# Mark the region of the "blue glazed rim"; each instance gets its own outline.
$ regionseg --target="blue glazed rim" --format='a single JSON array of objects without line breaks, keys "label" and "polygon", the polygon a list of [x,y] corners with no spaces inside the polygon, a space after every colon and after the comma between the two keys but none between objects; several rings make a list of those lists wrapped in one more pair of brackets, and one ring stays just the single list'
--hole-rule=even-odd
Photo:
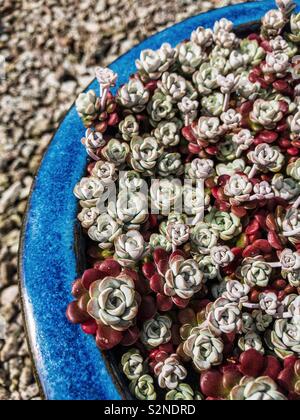
[{"label": "blue glazed rim", "polygon": [[[74,279],[81,274],[77,263],[74,233],[76,227],[77,203],[72,191],[84,172],[87,160],[86,153],[80,142],[84,129],[73,105],[52,140],[45,154],[34,182],[22,229],[19,258],[19,281],[22,307],[27,337],[37,379],[43,396],[50,400],[118,400],[126,397],[122,389],[122,384],[107,364],[107,358],[97,350],[94,338],[84,335],[78,327],[69,324],[65,316],[66,307],[71,300],[70,289]],[[268,10],[275,7],[274,0],[265,0],[236,5],[214,10],[188,19],[151,37],[114,62],[110,67],[119,74],[118,87],[126,82],[135,70],[135,59],[139,57],[141,51],[148,48],[157,49],[163,42],[169,42],[174,46],[190,36],[191,32],[199,26],[212,27],[215,21],[225,17],[234,22],[235,26],[243,27],[255,24]],[[99,89],[95,80],[88,88]],[[300,1],[296,0],[299,7]]]}]

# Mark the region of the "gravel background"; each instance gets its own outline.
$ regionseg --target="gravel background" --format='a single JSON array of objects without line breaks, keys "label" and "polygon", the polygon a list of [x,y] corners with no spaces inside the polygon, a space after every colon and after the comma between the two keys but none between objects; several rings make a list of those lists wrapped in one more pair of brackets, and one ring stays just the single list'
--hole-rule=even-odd
[{"label": "gravel background", "polygon": [[94,66],[107,64],[153,33],[195,14],[211,8],[239,2],[239,0],[227,1],[213,0],[209,1],[193,0],[0,0],[0,210],[0,400],[22,400],[39,399],[38,389],[33,377],[24,334],[19,302],[17,280],[17,254],[20,229],[30,187],[44,151],[60,121],[77,96],[92,79]]}]

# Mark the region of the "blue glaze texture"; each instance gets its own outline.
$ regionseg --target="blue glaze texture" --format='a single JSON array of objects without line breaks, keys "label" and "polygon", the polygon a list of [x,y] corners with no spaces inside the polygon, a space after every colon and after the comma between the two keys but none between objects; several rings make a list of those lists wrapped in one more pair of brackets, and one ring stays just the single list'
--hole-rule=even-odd
[{"label": "blue glaze texture", "polygon": [[[96,347],[94,339],[83,334],[79,327],[69,324],[65,316],[66,307],[71,300],[70,292],[71,284],[80,273],[76,273],[76,260],[74,250],[74,227],[76,220],[77,202],[73,194],[73,188],[80,179],[84,171],[87,159],[85,151],[81,144],[80,139],[85,132],[74,106],[64,120],[46,153],[35,182],[24,227],[24,234],[21,252],[21,282],[26,319],[31,347],[37,370],[46,398],[52,400],[119,400],[120,396],[106,368],[100,352]],[[111,68],[119,74],[118,87],[126,82],[135,69],[135,60],[145,48],[158,49],[163,42],[169,42],[174,46],[184,39],[188,38],[193,30],[199,26],[212,27],[216,20],[225,17],[233,21],[236,26],[260,19],[270,8],[274,8],[276,2],[268,0],[228,7],[194,17],[150,38],[111,65]],[[90,88],[98,89],[97,83],[93,82]]]}]

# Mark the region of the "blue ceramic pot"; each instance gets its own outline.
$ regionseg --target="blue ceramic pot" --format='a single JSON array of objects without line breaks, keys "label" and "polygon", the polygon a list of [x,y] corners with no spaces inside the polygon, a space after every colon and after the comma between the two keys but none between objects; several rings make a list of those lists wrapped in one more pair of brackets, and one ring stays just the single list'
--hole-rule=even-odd
[{"label": "blue ceramic pot", "polygon": [[[37,375],[45,398],[52,400],[114,400],[130,397],[122,378],[118,371],[113,354],[109,354],[104,357],[97,348],[94,339],[83,334],[78,326],[71,325],[64,316],[68,304],[71,300],[70,291],[74,279],[81,274],[75,246],[79,241],[73,236],[76,229],[77,201],[73,195],[73,189],[84,173],[87,157],[80,140],[84,133],[84,128],[73,106],[66,116],[47,150],[34,184],[24,224],[20,250],[20,286],[27,333]],[[274,1],[268,0],[237,5],[199,15],[172,27],[150,38],[113,63],[111,67],[119,76],[118,85],[124,84],[135,70],[135,61],[139,56],[141,51],[148,48],[157,49],[166,41],[174,46],[190,36],[191,32],[199,26],[212,27],[215,21],[225,17],[234,22],[236,29],[244,35],[256,29],[259,20],[267,11],[275,6]],[[95,82],[89,87],[98,90],[97,82]]]}]

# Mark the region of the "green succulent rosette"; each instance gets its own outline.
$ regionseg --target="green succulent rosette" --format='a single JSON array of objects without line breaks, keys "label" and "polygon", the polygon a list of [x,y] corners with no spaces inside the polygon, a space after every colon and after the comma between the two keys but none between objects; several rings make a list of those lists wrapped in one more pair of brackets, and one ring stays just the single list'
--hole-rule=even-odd
[{"label": "green succulent rosette", "polygon": [[155,389],[154,382],[153,378],[149,375],[144,375],[137,379],[137,380],[130,383],[130,390],[133,395],[139,400],[146,401],[156,400],[157,399],[157,395]]}]

